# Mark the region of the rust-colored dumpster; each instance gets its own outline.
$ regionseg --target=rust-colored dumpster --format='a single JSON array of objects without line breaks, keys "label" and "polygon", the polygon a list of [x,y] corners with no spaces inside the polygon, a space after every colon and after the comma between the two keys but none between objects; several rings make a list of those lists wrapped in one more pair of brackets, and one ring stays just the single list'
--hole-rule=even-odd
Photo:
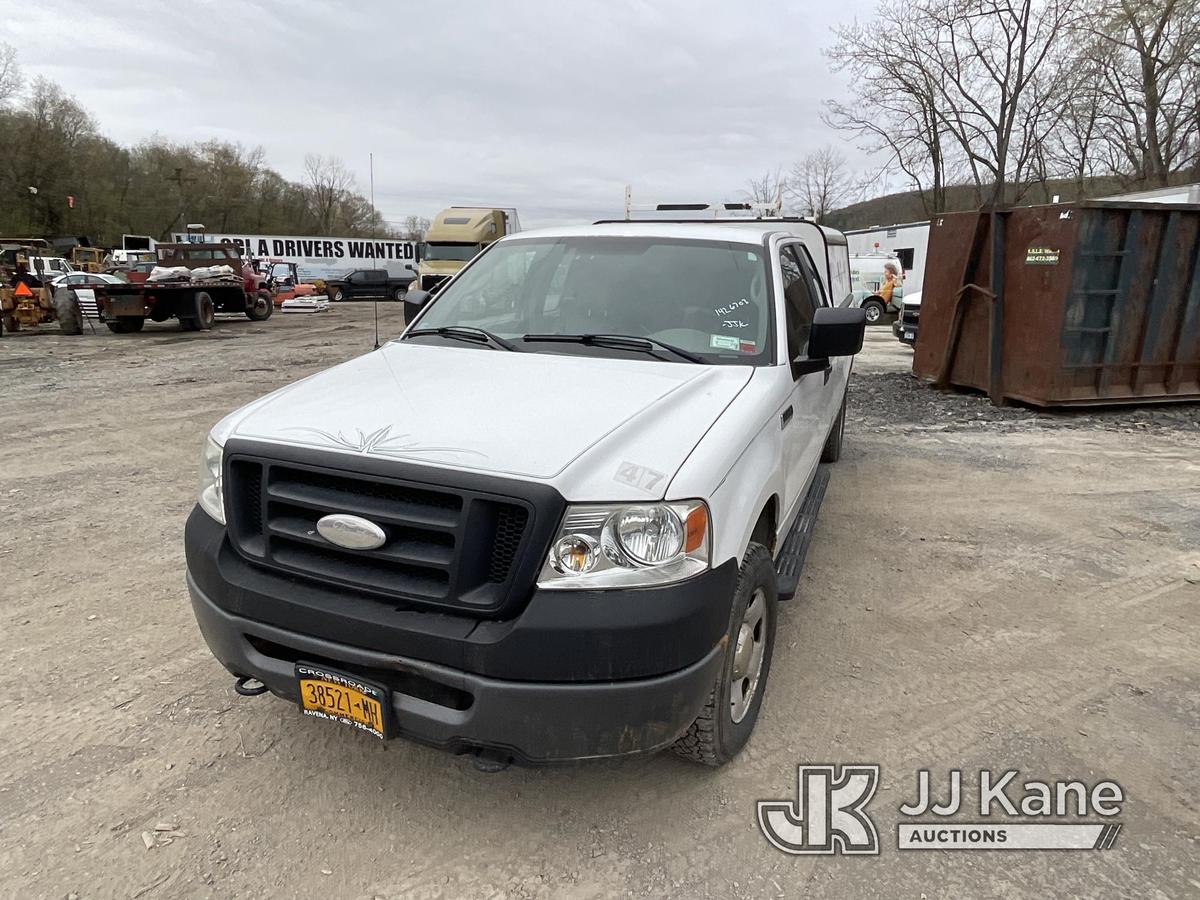
[{"label": "rust-colored dumpster", "polygon": [[[987,390],[996,404],[1012,399],[1042,407],[1200,400],[1200,205],[1094,201],[987,212],[954,213],[935,218],[931,226],[914,365],[915,374],[941,383]],[[1002,261],[998,271],[990,268],[993,254]]]}]

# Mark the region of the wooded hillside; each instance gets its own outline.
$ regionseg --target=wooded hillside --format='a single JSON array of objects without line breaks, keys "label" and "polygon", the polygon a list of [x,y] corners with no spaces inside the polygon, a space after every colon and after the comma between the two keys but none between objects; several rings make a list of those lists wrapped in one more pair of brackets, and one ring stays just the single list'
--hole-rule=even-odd
[{"label": "wooded hillside", "polygon": [[267,165],[262,150],[215,140],[186,146],[156,136],[127,148],[102,135],[90,113],[56,84],[40,76],[25,84],[14,48],[0,44],[0,234],[15,236],[86,236],[98,246],[119,245],[122,233],[143,234],[162,239],[191,222],[204,223],[211,232],[326,234],[400,237],[358,191],[353,174],[335,157],[307,156],[303,181],[289,181]]}]

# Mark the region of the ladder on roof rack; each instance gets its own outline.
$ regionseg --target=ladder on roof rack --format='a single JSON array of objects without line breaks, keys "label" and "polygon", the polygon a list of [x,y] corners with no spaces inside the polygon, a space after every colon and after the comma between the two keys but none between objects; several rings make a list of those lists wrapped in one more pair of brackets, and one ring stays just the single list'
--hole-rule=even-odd
[{"label": "ladder on roof rack", "polygon": [[714,219],[724,212],[758,212],[757,218],[779,218],[782,210],[782,188],[771,203],[752,202],[684,203],[669,203],[647,204],[635,206],[632,202],[632,185],[626,185],[625,192],[624,217],[625,221],[631,221],[634,212],[701,212],[712,211]]}]

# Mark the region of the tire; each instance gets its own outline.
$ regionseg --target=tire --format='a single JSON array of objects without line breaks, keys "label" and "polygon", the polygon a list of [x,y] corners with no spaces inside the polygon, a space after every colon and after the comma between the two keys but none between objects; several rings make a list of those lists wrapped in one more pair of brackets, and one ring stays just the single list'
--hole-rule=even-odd
[{"label": "tire", "polygon": [[[748,741],[757,720],[768,678],[777,624],[777,592],[776,575],[771,555],[765,546],[751,542],[742,561],[734,595],[726,643],[727,651],[718,678],[700,715],[671,748],[677,755],[706,766],[719,767],[732,760]],[[757,677],[747,697],[743,687],[749,677],[740,679],[736,694],[733,686],[735,666],[745,669],[747,662],[757,669]],[[757,625],[742,633],[748,611],[753,614],[755,603],[759,604]],[[754,663],[753,644],[760,644],[758,663]],[[744,654],[746,646],[751,646],[748,662]]]},{"label": "tire", "polygon": [[0,319],[0,336],[5,332],[14,333],[20,331],[20,322],[14,315],[8,314],[4,314]]},{"label": "tire", "polygon": [[246,310],[246,314],[249,319],[253,321],[264,321],[270,317],[274,309],[274,305],[273,300],[270,294],[264,291],[260,291],[255,296],[253,304]]},{"label": "tire", "polygon": [[838,415],[832,426],[822,451],[820,459],[821,463],[834,463],[840,459],[842,449],[847,401],[845,395]]},{"label": "tire", "polygon": [[334,302],[341,302],[344,298],[344,292],[342,288],[338,287],[333,289],[329,298]]},{"label": "tire", "polygon": [[130,316],[120,316],[112,320],[108,320],[105,324],[111,332],[121,334],[142,332],[145,321],[144,317]]},{"label": "tire", "polygon": [[70,335],[81,335],[83,330],[83,316],[77,299],[73,292],[65,288],[60,288],[54,291],[53,298],[56,316],[62,333]]},{"label": "tire", "polygon": [[880,323],[886,315],[886,306],[880,298],[873,297],[866,300],[861,304],[861,308],[866,312],[867,325],[874,325]]},{"label": "tire", "polygon": [[404,287],[396,287],[392,292],[392,299],[396,301],[403,301],[407,292]]},{"label": "tire", "polygon": [[195,294],[192,301],[193,309],[189,315],[179,317],[181,329],[187,331],[210,330],[215,320],[215,306],[211,297],[207,292],[200,291]]}]

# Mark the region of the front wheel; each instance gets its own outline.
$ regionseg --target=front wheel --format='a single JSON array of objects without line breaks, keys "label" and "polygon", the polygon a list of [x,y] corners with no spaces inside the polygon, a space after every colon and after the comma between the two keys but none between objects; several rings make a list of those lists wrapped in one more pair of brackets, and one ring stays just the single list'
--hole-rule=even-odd
[{"label": "front wheel", "polygon": [[392,299],[396,301],[402,301],[406,294],[406,289],[403,287],[397,287],[392,292]]},{"label": "front wheel", "polygon": [[867,324],[872,325],[878,324],[883,319],[886,314],[886,306],[880,298],[872,297],[862,303],[861,308],[865,311]]},{"label": "front wheel", "polygon": [[335,302],[339,302],[343,300],[344,296],[344,292],[342,288],[338,287],[333,289],[331,293],[331,300]]},{"label": "front wheel", "polygon": [[251,305],[246,311],[247,317],[253,321],[262,321],[270,317],[273,311],[274,305],[270,294],[266,292],[259,292],[255,296]]},{"label": "front wheel", "polygon": [[724,664],[702,712],[672,748],[676,754],[701,764],[718,768],[733,759],[749,739],[759,714],[771,663],[777,623],[777,585],[775,568],[769,551],[762,544],[750,543],[743,559],[733,600]]}]

